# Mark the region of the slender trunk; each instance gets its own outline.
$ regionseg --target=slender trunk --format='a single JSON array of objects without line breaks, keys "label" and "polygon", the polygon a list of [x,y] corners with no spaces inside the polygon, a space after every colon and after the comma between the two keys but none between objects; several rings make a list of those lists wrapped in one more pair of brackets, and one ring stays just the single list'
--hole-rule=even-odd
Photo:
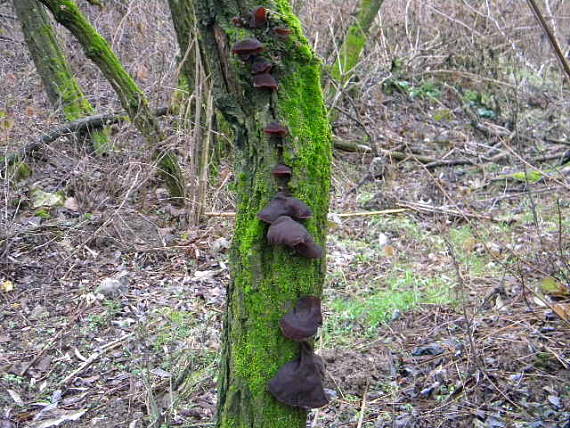
[{"label": "slender trunk", "polygon": [[332,77],[342,84],[350,78],[352,71],[359,61],[361,54],[365,47],[370,29],[375,19],[384,0],[359,0],[358,8],[356,13],[355,22],[350,25],[339,50],[339,54],[332,68]]},{"label": "slender trunk", "polygon": [[[227,308],[223,339],[223,355],[219,379],[218,426],[224,428],[305,428],[306,411],[286,406],[276,401],[267,391],[267,383],[285,363],[296,358],[299,351],[299,345],[284,338],[279,329],[279,320],[302,295],[321,296],[325,270],[325,259],[307,259],[279,246],[268,246],[266,238],[267,226],[256,217],[281,187],[270,172],[277,163],[284,163],[292,168],[293,174],[287,188],[312,208],[313,216],[304,224],[319,244],[324,245],[326,238],[326,219],[329,203],[331,155],[331,134],[323,99],[320,79],[321,65],[302,33],[300,23],[286,0],[273,0],[262,3],[271,11],[269,27],[253,30],[237,27],[231,22],[234,16],[243,16],[260,4],[256,0],[205,0],[197,3],[197,14],[204,50],[213,84],[216,105],[234,129],[236,154],[237,213],[231,262],[232,281],[227,290]],[[250,67],[230,52],[236,41],[254,36],[265,44],[264,56],[275,63],[272,74],[279,82],[279,89],[275,91],[253,87]],[[290,129],[282,144],[277,144],[264,133],[265,125],[276,120]],[[277,35],[271,28],[278,26],[290,28],[293,32],[287,37]]]},{"label": "slender trunk", "polygon": [[[94,109],[84,95],[59,44],[56,34],[49,17],[43,5],[34,0],[13,0],[13,7],[21,24],[24,37],[31,56],[44,85],[49,100],[56,110],[61,109],[66,119],[70,121],[94,114]],[[92,132],[91,136],[96,152],[108,152],[108,138],[103,131]]]},{"label": "slender trunk", "polygon": [[208,107],[210,99],[211,85],[207,78],[198,42],[194,4],[195,0],[168,0],[170,11],[180,50],[179,61],[179,81],[174,102],[179,108],[182,126],[186,133],[190,134],[189,139],[190,143],[188,153],[190,157],[189,186],[189,224],[197,226],[204,211],[205,192],[208,179],[208,165],[211,135],[212,114]]},{"label": "slender trunk", "polygon": [[70,0],[39,0],[50,10],[57,22],[64,26],[74,35],[81,45],[86,56],[95,63],[109,82],[117,94],[121,103],[135,126],[155,148],[155,153],[161,173],[169,189],[171,196],[178,198],[184,198],[185,188],[181,170],[174,152],[158,147],[164,138],[157,119],[151,112],[147,98],[134,80],[123,67],[121,62],[112,50],[109,44],[88,21],[74,1]]}]

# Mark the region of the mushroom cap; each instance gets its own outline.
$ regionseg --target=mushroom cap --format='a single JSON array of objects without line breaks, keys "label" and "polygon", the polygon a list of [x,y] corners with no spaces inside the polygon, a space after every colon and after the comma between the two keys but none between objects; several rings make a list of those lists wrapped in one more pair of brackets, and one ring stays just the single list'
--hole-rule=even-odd
[{"label": "mushroom cap", "polygon": [[273,63],[272,63],[265,58],[260,56],[255,58],[252,64],[252,68],[251,71],[255,76],[255,74],[268,73],[272,70],[273,66]]},{"label": "mushroom cap", "polygon": [[302,344],[300,358],[285,364],[268,384],[268,390],[278,401],[291,406],[306,409],[317,408],[326,405],[329,401],[324,391],[321,378],[321,368],[316,356],[309,344]]},{"label": "mushroom cap", "polygon": [[287,313],[280,321],[280,326],[284,336],[295,341],[303,341],[308,339],[316,334],[317,330],[322,324],[321,301],[318,297],[312,296],[306,296],[299,299],[294,309]]},{"label": "mushroom cap", "polygon": [[232,49],[232,53],[239,55],[246,55],[259,53],[263,51],[264,45],[258,40],[254,38],[249,38],[237,42]]},{"label": "mushroom cap", "polygon": [[298,199],[291,196],[287,196],[284,192],[279,192],[270,202],[268,206],[258,214],[258,218],[267,223],[271,224],[281,216],[287,216],[299,219],[306,219],[311,217],[312,212],[308,205]]},{"label": "mushroom cap", "polygon": [[260,6],[252,10],[251,14],[251,18],[249,23],[249,27],[252,28],[259,28],[264,26],[267,22],[267,9],[264,7]]},{"label": "mushroom cap", "polygon": [[310,235],[303,225],[295,221],[290,216],[279,216],[271,225],[267,233],[267,239],[269,244],[274,245],[284,245],[293,248],[297,245],[302,244],[308,241],[313,241]]},{"label": "mushroom cap", "polygon": [[279,164],[272,170],[272,174],[276,176],[277,177],[291,177],[292,173],[292,172],[291,168],[283,164]]},{"label": "mushroom cap", "polygon": [[256,88],[262,88],[274,90],[278,89],[278,82],[270,73],[266,72],[265,73],[255,74],[253,77],[253,86]]},{"label": "mushroom cap", "polygon": [[269,244],[274,245],[285,245],[295,250],[300,255],[309,258],[320,258],[323,253],[322,248],[314,242],[312,237],[303,225],[297,222],[290,217],[282,215],[272,222],[267,233],[267,239]]},{"label": "mushroom cap", "polygon": [[273,30],[276,35],[281,38],[284,39],[288,38],[289,35],[293,33],[292,29],[291,29],[287,27],[277,27],[273,28]]},{"label": "mushroom cap", "polygon": [[265,133],[272,135],[284,136],[288,134],[288,129],[282,125],[278,122],[272,122],[268,124],[264,130]]}]

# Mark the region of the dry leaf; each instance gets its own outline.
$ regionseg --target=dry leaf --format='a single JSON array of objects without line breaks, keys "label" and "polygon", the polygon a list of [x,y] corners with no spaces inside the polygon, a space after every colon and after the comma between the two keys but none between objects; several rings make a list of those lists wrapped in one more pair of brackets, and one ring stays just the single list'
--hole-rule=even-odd
[{"label": "dry leaf", "polygon": [[384,253],[387,257],[393,257],[395,254],[395,249],[394,247],[390,245],[387,245],[383,247]]},{"label": "dry leaf", "polygon": [[566,303],[564,304],[553,304],[552,307],[553,311],[562,319],[566,321],[570,321],[570,304]]},{"label": "dry leaf", "polygon": [[14,290],[14,286],[13,282],[9,280],[4,280],[0,286],[0,289],[4,292],[10,292]]}]

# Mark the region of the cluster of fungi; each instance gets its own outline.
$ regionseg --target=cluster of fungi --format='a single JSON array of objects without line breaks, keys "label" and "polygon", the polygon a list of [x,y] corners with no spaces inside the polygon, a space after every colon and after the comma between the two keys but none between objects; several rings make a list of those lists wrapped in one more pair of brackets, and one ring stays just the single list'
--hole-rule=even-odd
[{"label": "cluster of fungi", "polygon": [[[288,405],[305,409],[321,407],[329,402],[323,388],[324,365],[322,361],[314,352],[310,341],[322,324],[321,303],[318,297],[306,296],[300,298],[295,307],[280,320],[281,333],[287,338],[300,343],[301,351],[299,358],[284,365],[269,383],[268,390],[279,401]],[[270,245],[282,245],[290,248],[302,257],[317,259],[322,257],[323,249],[317,244],[304,226],[299,222],[312,217],[312,212],[308,205],[291,195],[287,185],[292,173],[291,167],[279,163],[271,172],[279,183],[281,189],[270,202],[268,206],[258,214],[258,218],[269,225],[267,240]],[[260,55],[264,50],[264,45],[257,38],[249,38],[237,42],[232,49],[232,53],[251,66],[254,88],[278,90],[278,82],[271,73],[274,67],[272,62]],[[239,27],[251,29],[269,29],[280,39],[287,38],[291,31],[288,27],[269,26],[267,8],[257,7],[245,16],[233,18],[233,23]],[[271,122],[263,130],[282,147],[283,140],[289,131],[278,122]]]}]

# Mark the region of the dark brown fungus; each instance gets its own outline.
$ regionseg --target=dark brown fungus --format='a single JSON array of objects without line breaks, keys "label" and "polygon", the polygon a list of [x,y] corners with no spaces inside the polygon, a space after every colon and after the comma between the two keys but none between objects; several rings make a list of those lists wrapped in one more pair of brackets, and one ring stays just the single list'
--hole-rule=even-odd
[{"label": "dark brown fungus", "polygon": [[279,192],[271,201],[267,207],[258,214],[258,218],[265,222],[270,224],[274,222],[278,217],[285,216],[293,217],[297,219],[306,219],[311,217],[312,213],[310,208],[303,202],[296,198],[289,196],[282,192]]},{"label": "dark brown fungus", "polygon": [[273,30],[276,35],[280,38],[286,39],[293,32],[290,28],[284,27],[275,27]]},{"label": "dark brown fungus", "polygon": [[288,129],[283,126],[278,122],[272,122],[268,124],[264,130],[264,132],[268,134],[282,137],[288,134]]},{"label": "dark brown fungus", "polygon": [[272,70],[273,66],[273,64],[266,59],[262,57],[256,57],[253,62],[252,65],[251,71],[255,76],[255,74],[268,73]]},{"label": "dark brown fungus", "polygon": [[322,324],[321,302],[318,297],[311,296],[307,296],[299,299],[294,309],[287,313],[280,321],[280,326],[284,336],[295,341],[303,341],[308,339],[316,334],[317,330]]},{"label": "dark brown fungus", "polygon": [[322,247],[317,244],[313,242],[306,243],[300,244],[295,247],[296,252],[302,256],[308,258],[317,259],[322,257],[323,251]]},{"label": "dark brown fungus", "polygon": [[249,55],[253,55],[262,52],[264,48],[263,44],[258,40],[254,38],[250,38],[239,41],[234,45],[232,49],[232,53],[244,57],[248,57]]},{"label": "dark brown fungus", "polygon": [[267,24],[267,9],[264,7],[258,7],[253,10],[252,10],[250,22],[249,24],[250,28],[260,28]]},{"label": "dark brown fungus", "polygon": [[309,233],[303,225],[295,221],[290,216],[281,216],[272,222],[267,233],[267,239],[269,244],[274,245],[284,245],[294,249],[299,254],[308,258],[319,258],[323,255],[321,247],[314,243],[313,239]]},{"label": "dark brown fungus", "polygon": [[256,88],[262,88],[274,90],[278,89],[278,83],[274,77],[270,73],[264,72],[266,73],[255,74],[253,77],[253,86]]},{"label": "dark brown fungus", "polygon": [[272,174],[277,177],[283,178],[287,178],[291,177],[292,173],[292,172],[291,168],[285,165],[281,164],[279,164],[272,170]]},{"label": "dark brown fungus", "polygon": [[313,239],[303,225],[293,220],[291,217],[282,215],[273,221],[267,232],[267,239],[269,244],[274,245],[284,245],[293,248],[297,245],[302,244]]},{"label": "dark brown fungus", "polygon": [[329,401],[324,391],[321,378],[319,363],[309,344],[302,344],[300,358],[285,364],[268,384],[268,390],[278,401],[291,406],[306,409],[317,408],[326,405]]}]

